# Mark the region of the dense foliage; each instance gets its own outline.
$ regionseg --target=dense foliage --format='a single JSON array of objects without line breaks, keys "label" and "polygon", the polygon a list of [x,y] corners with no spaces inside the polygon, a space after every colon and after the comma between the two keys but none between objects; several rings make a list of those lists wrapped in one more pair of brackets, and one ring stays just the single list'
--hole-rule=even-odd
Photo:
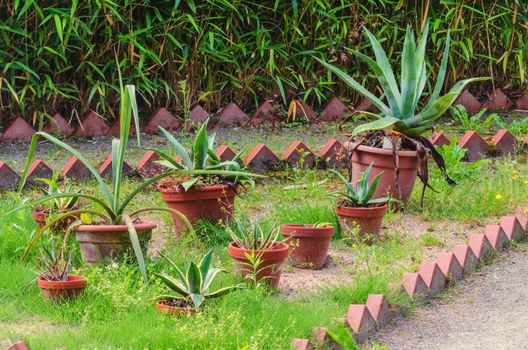
[{"label": "dense foliage", "polygon": [[125,83],[137,85],[140,107],[147,109],[160,105],[179,113],[200,99],[207,108],[214,109],[232,100],[248,108],[252,107],[259,101],[275,93],[282,102],[295,95],[321,105],[330,94],[346,95],[354,100],[358,97],[316,63],[315,56],[347,70],[361,83],[373,87],[374,81],[367,73],[367,67],[344,48],[351,48],[363,52],[367,44],[360,30],[365,23],[380,40],[391,60],[397,60],[395,48],[401,47],[406,27],[410,22],[418,33],[430,18],[432,43],[428,49],[430,71],[437,72],[447,30],[451,28],[452,38],[451,67],[446,78],[446,86],[452,86],[455,81],[474,76],[493,76],[499,86],[520,86],[525,79],[528,21],[526,16],[528,5],[523,0],[469,1],[392,0],[368,1],[347,0],[263,1],[232,0],[186,1],[136,0],[113,1],[107,0],[56,0],[36,1],[0,0],[0,97],[1,119],[20,113],[35,123],[49,114],[57,112],[74,119],[90,107],[108,118],[118,111],[116,95],[119,89],[116,66],[116,56],[125,75]]}]

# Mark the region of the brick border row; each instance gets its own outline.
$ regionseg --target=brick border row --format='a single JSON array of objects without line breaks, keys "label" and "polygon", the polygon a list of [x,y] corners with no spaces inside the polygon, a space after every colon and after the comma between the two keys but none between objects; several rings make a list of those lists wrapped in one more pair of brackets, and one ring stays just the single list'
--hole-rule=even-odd
[{"label": "brick border row", "polygon": [[[343,162],[348,142],[342,143],[334,138],[330,138],[319,151],[313,152],[304,142],[297,140],[293,141],[279,157],[266,144],[257,144],[245,159],[239,161],[252,170],[262,174],[285,166],[322,167],[328,167],[333,168],[343,166]],[[491,140],[487,141],[475,131],[467,131],[463,137],[458,140],[458,144],[467,150],[466,159],[472,161],[486,157],[513,154],[519,147],[525,147],[528,143],[528,134],[524,137],[523,141],[517,140],[509,131],[502,129]],[[124,175],[147,175],[162,172],[162,166],[157,163],[158,155],[152,151],[147,151],[141,158],[134,167],[124,163]],[[65,177],[77,181],[89,180],[92,176],[89,170],[76,157],[72,157],[67,162],[60,173]],[[0,190],[16,189],[20,180],[20,175],[4,161],[0,160]],[[42,160],[36,160],[31,164],[28,174],[28,184],[33,183],[36,178],[51,178],[54,170]],[[232,148],[226,145],[222,145],[215,151],[221,160],[232,160],[236,154]],[[438,131],[429,140],[435,145],[442,146],[450,143],[449,137]],[[101,175],[105,177],[111,174],[111,158],[109,154],[104,162],[99,165],[98,170]]]},{"label": "brick border row", "polygon": [[[214,116],[211,126],[230,126],[234,125],[245,126],[253,126],[274,124],[284,120],[284,117],[274,104],[274,100],[264,100],[251,118],[235,103],[230,103],[219,110]],[[104,118],[93,111],[89,111],[81,118],[79,128],[73,129],[70,124],[64,117],[57,113],[44,125],[43,130],[49,133],[54,133],[69,136],[85,137],[118,135],[119,131],[119,122],[109,125]],[[477,100],[468,90],[464,90],[455,102],[455,105],[461,104],[472,114],[477,112],[483,108],[487,108],[491,111],[507,110],[513,108],[520,110],[528,110],[528,89],[514,103],[500,88],[496,89],[488,94],[486,100],[482,102]],[[182,125],[181,121],[164,108],[158,108],[151,113],[142,129],[145,133],[150,134],[159,132],[158,125],[172,131],[192,128],[210,118],[210,113],[197,104],[190,111],[188,118],[187,125]],[[319,121],[335,121],[353,113],[351,111],[373,110],[373,106],[365,98],[354,109],[350,108],[337,97],[330,97],[319,115],[308,104],[301,100],[294,100],[299,105],[296,109],[296,117],[305,116],[310,122]],[[28,122],[21,117],[17,117],[6,127],[0,141],[9,141],[28,142],[36,131]]]},{"label": "brick border row", "polygon": [[[524,239],[527,233],[528,216],[522,211],[514,215],[501,217],[500,224],[487,225],[482,234],[471,234],[468,244],[462,245],[456,245],[448,252],[439,253],[435,261],[422,261],[417,272],[404,272],[402,279],[401,286],[412,300],[423,302],[434,298],[445,289],[475,270],[482,264],[489,261],[496,254],[501,252],[509,246],[512,241],[518,241]],[[403,312],[394,305],[388,304],[384,295],[380,294],[369,294],[365,304],[350,304],[345,318],[340,320],[352,333],[357,343],[362,343],[373,336],[375,332],[383,328],[393,319]],[[334,349],[340,349],[327,333],[325,327],[318,327],[313,330],[312,339],[292,339],[292,349],[297,350],[319,349],[325,346]]]}]

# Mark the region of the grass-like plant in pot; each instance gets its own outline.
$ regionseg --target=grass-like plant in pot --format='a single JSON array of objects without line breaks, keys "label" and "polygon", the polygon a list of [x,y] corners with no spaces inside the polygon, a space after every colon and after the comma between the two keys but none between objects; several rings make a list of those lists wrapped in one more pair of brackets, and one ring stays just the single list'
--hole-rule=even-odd
[{"label": "grass-like plant in pot", "polygon": [[42,295],[45,300],[66,300],[75,298],[84,291],[86,284],[86,278],[79,275],[70,275],[70,270],[71,252],[68,252],[67,245],[67,234],[60,244],[57,239],[51,239],[51,247],[43,246],[41,250],[41,257],[37,259],[37,266],[39,267],[40,273],[37,281]]},{"label": "grass-like plant in pot", "polygon": [[362,241],[369,242],[374,242],[373,238],[378,239],[383,219],[388,207],[387,203],[392,200],[390,197],[372,198],[382,177],[382,173],[377,174],[369,184],[369,180],[373,166],[371,163],[367,169],[363,172],[355,187],[344,178],[342,174],[334,170],[329,170],[341,179],[346,191],[338,191],[331,194],[341,200],[336,208],[336,212],[342,229],[346,230],[350,230],[355,227],[359,227],[359,237]]},{"label": "grass-like plant in pot", "polygon": [[[52,199],[49,203],[44,203],[38,204],[31,208],[33,217],[39,226],[42,227],[45,225],[49,218],[71,211],[77,208],[78,201],[79,197],[70,197],[66,198],[61,197]],[[42,188],[40,190],[44,196],[49,196],[55,194],[59,194],[63,193],[57,180],[60,173],[55,173],[50,180],[42,178],[36,179],[48,185],[48,189]],[[75,216],[66,218],[61,222],[57,223],[51,230],[54,231],[62,229],[66,229],[69,223],[74,222],[76,218]],[[70,192],[70,187],[68,187],[65,192]]]},{"label": "grass-like plant in pot", "polygon": [[309,269],[321,269],[326,261],[327,254],[331,239],[334,233],[334,229],[331,224],[322,222],[314,224],[282,224],[282,233],[285,238],[288,239],[289,255],[293,265],[300,268]]},{"label": "grass-like plant in pot", "polygon": [[378,120],[357,126],[354,130],[349,150],[352,154],[350,174],[353,183],[357,182],[366,168],[374,162],[372,177],[384,172],[378,187],[372,198],[384,197],[388,189],[393,197],[405,202],[409,199],[417,175],[424,184],[424,191],[428,184],[427,157],[431,155],[450,183],[455,184],[445,173],[444,163],[441,157],[424,134],[433,129],[433,122],[442,116],[454,102],[467,84],[489,78],[473,78],[462,80],[455,84],[447,94],[440,96],[443,85],[449,59],[450,37],[448,32],[444,51],[437,80],[431,93],[427,94],[428,100],[422,99],[427,82],[425,51],[429,25],[427,24],[417,44],[412,31],[408,26],[401,56],[401,71],[398,84],[388,57],[381,44],[370,31],[365,28],[366,34],[372,46],[375,56],[375,60],[364,54],[354,50],[349,50],[369,66],[378,80],[388,105],[365,88],[343,70],[328,63],[318,59],[321,64],[334,73],[345,83],[369,100],[379,112],[378,114],[361,112]]},{"label": "grass-like plant in pot", "polygon": [[235,285],[225,287],[212,291],[211,286],[216,276],[221,272],[226,272],[225,270],[211,267],[213,249],[210,249],[202,258],[199,264],[190,261],[185,273],[170,259],[166,256],[162,255],[169,263],[175,272],[174,276],[164,272],[156,274],[168,288],[177,293],[176,295],[163,295],[159,297],[155,307],[159,310],[168,312],[174,315],[191,314],[203,306],[207,299],[216,298],[242,287],[242,285]]},{"label": "grass-like plant in pot", "polygon": [[274,225],[265,231],[258,221],[241,220],[237,219],[233,227],[227,227],[233,241],[228,245],[228,251],[233,260],[237,274],[243,277],[252,277],[254,283],[258,283],[262,281],[274,288],[278,287],[281,274],[281,265],[287,257],[289,252],[289,247],[286,243],[278,241],[280,231],[278,227]]},{"label": "grass-like plant in pot", "polygon": [[164,207],[142,207],[134,210],[130,209],[130,204],[139,193],[148,186],[162,178],[177,173],[182,175],[192,173],[185,170],[179,170],[155,176],[138,185],[130,194],[125,195],[122,190],[123,180],[123,166],[133,118],[139,141],[139,124],[134,85],[121,86],[120,113],[120,138],[112,140],[112,174],[110,186],[106,184],[104,179],[85,157],[79,152],[66,143],[45,132],[36,132],[32,138],[27,158],[27,163],[19,185],[19,193],[23,188],[26,181],[29,167],[34,156],[39,139],[41,137],[78,158],[88,169],[96,181],[102,194],[102,198],[90,194],[74,192],[50,194],[24,204],[22,207],[30,207],[56,199],[63,198],[78,198],[84,200],[87,204],[86,208],[77,209],[57,216],[47,222],[33,237],[28,246],[24,255],[25,258],[41,236],[53,225],[67,217],[80,215],[85,217],[89,217],[90,221],[82,224],[75,222],[76,237],[80,245],[82,253],[87,264],[92,265],[111,259],[118,259],[126,255],[135,255],[144,279],[147,280],[146,269],[143,255],[150,239],[152,230],[158,226],[154,223],[140,219],[140,215],[150,211],[164,211],[177,216],[186,224],[188,229],[192,231],[192,227],[184,215],[176,210]]},{"label": "grass-like plant in pot", "polygon": [[[248,173],[240,166],[239,161],[242,151],[229,161],[223,161],[214,153],[215,134],[207,135],[208,120],[199,127],[189,152],[168,131],[160,127],[172,149],[172,155],[160,149],[153,149],[162,159],[158,162],[170,170],[178,170],[199,171],[208,170],[207,174],[182,175],[166,177],[157,184],[166,205],[183,213],[191,223],[201,219],[205,219],[216,222],[227,222],[231,219],[236,196],[241,186],[254,184],[252,178],[260,175]],[[175,216],[174,221],[177,226],[182,224],[179,216]]]}]

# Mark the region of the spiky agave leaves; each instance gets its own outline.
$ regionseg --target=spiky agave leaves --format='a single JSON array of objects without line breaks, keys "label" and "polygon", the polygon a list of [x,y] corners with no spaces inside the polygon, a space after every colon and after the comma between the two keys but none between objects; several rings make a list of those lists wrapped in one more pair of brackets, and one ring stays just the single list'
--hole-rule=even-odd
[{"label": "spiky agave leaves", "polygon": [[218,273],[226,271],[218,268],[211,268],[212,256],[213,249],[211,248],[202,258],[198,265],[193,262],[190,262],[184,274],[180,268],[169,258],[162,254],[162,255],[169,263],[175,271],[175,277],[163,272],[156,274],[163,282],[163,283],[179,295],[162,295],[158,299],[174,299],[183,298],[191,301],[195,309],[200,308],[207,298],[213,298],[221,296],[241,287],[241,285],[228,286],[214,291],[210,291],[211,285]]},{"label": "spiky agave leaves", "polygon": [[448,32],[444,51],[437,80],[428,102],[421,111],[417,110],[427,82],[425,49],[428,35],[429,25],[428,22],[417,45],[415,40],[413,31],[408,26],[404,41],[402,53],[401,69],[399,85],[386,53],[381,44],[368,29],[364,29],[374,51],[375,59],[355,50],[349,50],[368,65],[377,77],[388,105],[368,91],[344,71],[323,61],[318,59],[321,64],[341,78],[346,84],[371,101],[380,112],[377,116],[377,120],[356,127],[353,132],[354,135],[373,130],[392,130],[410,137],[416,138],[432,128],[432,123],[444,114],[460,94],[466,85],[473,82],[485,80],[490,78],[471,78],[457,82],[446,95],[439,97],[443,86],[446,73],[450,46],[450,36]]},{"label": "spiky agave leaves", "polygon": [[342,174],[331,168],[330,172],[334,173],[341,180],[345,187],[346,191],[339,191],[332,193],[335,197],[343,199],[346,202],[354,207],[367,207],[371,205],[385,203],[392,200],[388,197],[372,199],[372,197],[377,188],[383,172],[381,172],[375,176],[371,182],[368,181],[373,166],[372,162],[361,176],[355,188],[344,178]]}]

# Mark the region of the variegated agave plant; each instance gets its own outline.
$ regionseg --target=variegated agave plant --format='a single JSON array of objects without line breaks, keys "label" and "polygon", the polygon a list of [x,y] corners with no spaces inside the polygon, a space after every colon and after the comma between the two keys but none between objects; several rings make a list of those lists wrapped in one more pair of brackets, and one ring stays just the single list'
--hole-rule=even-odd
[{"label": "variegated agave plant", "polygon": [[158,298],[162,300],[173,299],[182,299],[192,302],[194,308],[196,309],[201,307],[207,298],[213,298],[221,296],[242,287],[242,285],[237,285],[225,287],[214,291],[210,290],[211,284],[219,272],[225,272],[225,270],[217,268],[211,268],[212,255],[213,249],[210,249],[203,257],[198,265],[193,262],[188,265],[185,275],[173,261],[166,256],[162,255],[174,269],[176,273],[174,277],[164,272],[156,274],[164,283],[168,287],[178,295],[163,295]]}]

